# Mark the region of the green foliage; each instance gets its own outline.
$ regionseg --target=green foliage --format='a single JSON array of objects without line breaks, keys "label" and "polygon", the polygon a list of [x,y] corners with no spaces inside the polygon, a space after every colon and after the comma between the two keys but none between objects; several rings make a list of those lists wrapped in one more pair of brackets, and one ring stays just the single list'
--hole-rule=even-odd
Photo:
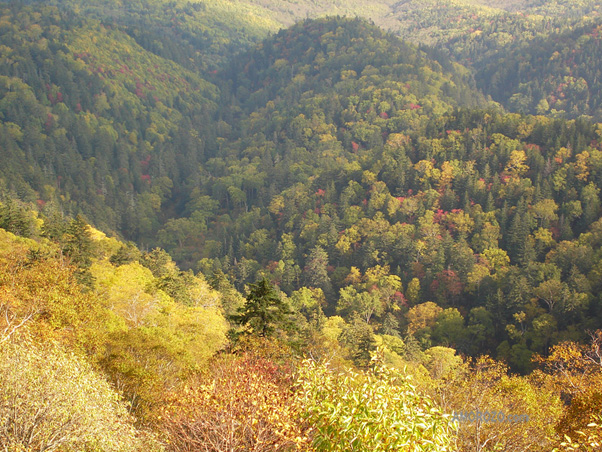
[{"label": "green foliage", "polygon": [[75,349],[93,352],[105,339],[105,329],[98,327],[108,321],[106,310],[93,298],[91,293],[82,293],[81,288],[74,278],[74,269],[63,262],[56,246],[51,246],[17,238],[12,234],[0,229],[0,343],[7,341],[11,336],[22,331],[28,331],[41,342],[59,340]]},{"label": "green foliage", "polygon": [[71,259],[71,263],[77,268],[76,276],[81,285],[90,289],[94,281],[89,271],[92,261],[93,243],[88,225],[79,214],[69,225],[61,239],[64,244],[63,250],[67,256]]},{"label": "green foliage", "polygon": [[376,343],[373,328],[362,319],[358,317],[352,317],[349,323],[343,329],[339,338],[340,343],[345,346],[348,352],[348,358],[352,360],[357,366],[364,367],[368,366],[371,360],[371,356],[376,348]]},{"label": "green foliage", "polygon": [[269,281],[264,278],[254,284],[249,284],[249,292],[246,298],[245,304],[239,309],[237,314],[230,317],[233,322],[244,327],[246,332],[262,337],[268,337],[280,330],[286,329],[290,326],[290,322],[287,316],[292,313],[287,305],[274,290],[274,288]]},{"label": "green foliage", "polygon": [[4,229],[17,235],[25,237],[31,237],[34,228],[33,223],[33,219],[27,208],[21,205],[18,201],[9,198],[0,203],[0,228]]},{"label": "green foliage", "polygon": [[318,365],[312,362],[306,362],[300,371],[298,396],[301,400],[306,421],[313,427],[312,438],[313,445],[317,451],[391,451],[395,450],[422,451],[430,450],[437,451],[453,450],[455,430],[448,417],[444,416],[428,397],[418,393],[408,377],[386,367],[381,367],[362,373],[335,373],[326,365]]},{"label": "green foliage", "polygon": [[104,345],[104,352],[98,357],[103,368],[118,385],[137,412],[144,416],[156,404],[158,395],[164,390],[204,367],[213,354],[225,346],[227,325],[221,310],[220,294],[212,290],[202,278],[191,275],[184,279],[170,257],[161,250],[155,250],[144,260],[153,271],[136,262],[114,266],[106,259],[95,262],[90,269],[96,280],[97,296],[116,318]]},{"label": "green foliage", "polygon": [[[113,251],[113,264],[139,261],[153,272],[152,286],[177,302],[196,307],[207,292],[194,274],[176,269],[175,264],[213,274],[221,270],[238,290],[264,276],[289,295],[305,286],[323,291],[326,302],[320,307],[325,315],[341,314],[350,326],[359,315],[367,325],[362,348],[349,353],[366,361],[373,334],[399,335],[411,329],[424,349],[437,345],[452,346],[468,354],[491,353],[509,360],[515,370],[528,371],[530,354],[544,351],[560,339],[599,326],[597,241],[586,238],[601,212],[599,197],[601,151],[598,126],[583,118],[572,121],[503,113],[500,109],[474,110],[465,106],[486,104],[483,96],[476,94],[470,72],[431,50],[417,48],[361,20],[336,18],[307,20],[277,33],[223,66],[215,86],[178,65],[179,56],[169,60],[140,47],[131,28],[145,23],[151,35],[162,20],[160,10],[184,20],[202,24],[203,11],[182,4],[168,5],[158,1],[149,3],[149,18],[137,13],[108,27],[106,9],[86,3],[81,7],[104,23],[41,5],[3,9],[5,46],[41,71],[27,71],[27,80],[7,66],[0,82],[7,171],[2,175],[7,192],[42,207],[42,236],[59,241],[79,268],[81,282],[88,288],[86,246],[62,219],[63,215],[82,211],[100,227],[119,230],[148,249],[160,243],[172,257],[153,251],[141,257],[124,249]],[[449,311],[449,316],[414,329],[409,310],[430,301]],[[36,236],[39,221],[32,215],[24,224],[16,208],[6,201],[1,215],[6,226]],[[223,308],[235,315],[241,301],[235,290],[224,289]],[[61,148],[78,167],[65,167],[56,150]],[[34,164],[22,168],[24,149],[31,149]],[[490,317],[500,321],[480,332],[477,323]]]},{"label": "green foliage", "polygon": [[[89,265],[86,269],[95,284],[84,292],[76,280],[79,275],[77,268],[67,265],[59,250],[59,244],[21,239],[0,229],[0,346],[25,331],[38,342],[58,341],[69,349],[81,352],[117,386],[139,415],[145,416],[164,390],[204,367],[213,354],[225,346],[228,326],[221,311],[221,295],[215,291],[200,277],[188,274],[185,280],[171,259],[154,260],[159,277],[136,261],[115,267],[109,260],[113,250],[120,249],[120,243],[92,229],[80,218],[71,223],[66,243],[75,254],[84,248],[93,253],[85,255]],[[165,276],[182,279],[173,297],[162,289]],[[78,243],[77,237],[85,241],[86,247]],[[157,250],[155,256],[162,257]]]},{"label": "green foliage", "polygon": [[573,118],[583,115],[591,116],[598,120],[602,119],[599,81],[600,77],[600,54],[599,35],[601,27],[598,20],[592,23],[579,23],[572,27],[568,26],[553,34],[543,36],[528,42],[523,41],[509,46],[493,61],[479,69],[476,76],[479,83],[497,100],[512,110],[524,113],[539,114],[549,114]]},{"label": "green foliage", "polygon": [[[170,61],[146,51],[124,32],[78,16],[72,12],[38,4],[0,7],[0,44],[3,62],[0,66],[0,123],[1,157],[4,164],[0,175],[1,185],[28,202],[55,203],[72,216],[82,212],[97,225],[109,230],[126,230],[129,237],[140,240],[155,233],[159,226],[157,214],[169,194],[163,190],[165,180],[183,182],[196,168],[191,159],[199,161],[205,145],[199,137],[215,104],[217,89],[197,75]],[[11,219],[2,213],[3,222],[22,229],[13,213]],[[170,146],[178,147],[181,158],[172,159],[174,153],[164,152]]]},{"label": "green foliage", "polygon": [[50,4],[77,11],[83,15],[122,28],[144,49],[163,58],[171,60],[188,69],[209,72],[223,65],[230,55],[250,46],[280,26],[275,20],[270,12],[247,1],[217,0],[192,1],[182,0],[171,1],[161,0],[148,0],[126,3],[113,0],[105,0],[101,2],[90,0],[52,0]]},{"label": "green foliage", "polygon": [[[146,422],[161,395],[205,367],[212,355],[226,346],[227,317],[253,335],[287,340],[297,351],[332,360],[333,365],[367,367],[376,345],[383,346],[386,363],[408,367],[438,391],[445,379],[462,397],[440,400],[442,406],[458,408],[465,402],[534,411],[539,388],[498,368],[472,379],[458,356],[488,354],[506,361],[514,372],[530,373],[534,354],[545,355],[563,340],[584,341],[586,331],[602,327],[602,202],[602,127],[599,120],[599,18],[599,5],[592,0],[542,2],[520,1],[348,1],[209,0],[201,2],[150,0],[135,2],[67,0],[43,5],[37,2],[0,5],[0,227],[39,243],[0,234],[0,342],[5,343],[26,329],[40,342],[55,340],[85,353],[112,380]],[[467,447],[528,448],[528,439],[550,428],[539,417],[533,428],[501,430],[488,426],[474,434],[462,425],[460,443]],[[575,403],[563,416],[570,438],[585,425],[581,407],[596,408],[595,395],[570,394]],[[362,19],[307,19],[277,33],[278,23],[326,12],[368,15],[395,31],[386,33]],[[80,213],[105,231],[117,231],[149,252],[116,241],[87,226]],[[393,33],[438,45],[434,50],[400,41]],[[375,375],[350,376],[349,388],[358,388]],[[486,94],[492,97],[517,114],[487,103]],[[559,420],[559,406],[554,398],[549,415]],[[513,393],[506,406],[492,395]],[[246,302],[238,290],[253,281]]]}]

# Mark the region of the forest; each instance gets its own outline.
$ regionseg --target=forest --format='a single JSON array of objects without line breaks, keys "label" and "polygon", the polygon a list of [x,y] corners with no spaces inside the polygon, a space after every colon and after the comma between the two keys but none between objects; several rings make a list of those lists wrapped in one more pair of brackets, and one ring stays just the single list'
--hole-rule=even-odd
[{"label": "forest", "polygon": [[548,451],[601,450],[602,436],[602,83],[602,3],[594,1],[447,1],[137,0],[1,1],[0,7],[0,449],[9,452],[58,451]]}]

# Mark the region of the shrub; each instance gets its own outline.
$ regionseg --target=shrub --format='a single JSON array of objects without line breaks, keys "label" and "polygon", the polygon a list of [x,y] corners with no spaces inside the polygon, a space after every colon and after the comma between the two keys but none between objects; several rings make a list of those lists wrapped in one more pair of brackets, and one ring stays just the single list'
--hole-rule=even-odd
[{"label": "shrub", "polygon": [[332,452],[367,451],[375,452],[394,451],[451,451],[454,438],[454,428],[449,418],[445,417],[429,398],[419,395],[406,376],[384,366],[362,373],[335,373],[326,365],[320,365],[307,361],[300,371],[298,396],[303,407],[306,421],[312,428],[311,436],[315,450]]},{"label": "shrub", "polygon": [[0,443],[5,451],[112,451],[161,450],[160,446],[150,436],[137,431],[133,425],[133,420],[119,396],[105,380],[95,372],[84,360],[54,347],[42,348],[26,342],[18,343],[5,343],[0,350]]},{"label": "shrub", "polygon": [[170,394],[158,420],[158,428],[166,432],[171,450],[178,452],[211,452],[234,451],[272,452],[299,450],[307,450],[307,441],[301,426],[299,412],[292,393],[290,372],[268,359],[250,354],[239,356],[225,356],[217,358],[213,361],[211,376],[198,377],[185,387]]}]

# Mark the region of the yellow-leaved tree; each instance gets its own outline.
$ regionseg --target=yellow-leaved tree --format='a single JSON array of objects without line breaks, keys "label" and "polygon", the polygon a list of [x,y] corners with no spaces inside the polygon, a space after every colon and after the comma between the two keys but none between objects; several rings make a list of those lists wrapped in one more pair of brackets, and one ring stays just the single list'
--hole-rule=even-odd
[{"label": "yellow-leaved tree", "polygon": [[161,282],[150,270],[136,262],[115,266],[105,259],[94,263],[90,269],[96,279],[97,293],[101,301],[114,315],[114,325],[105,344],[105,352],[101,359],[101,365],[141,416],[161,397],[163,392],[175,386],[190,374],[204,367],[213,354],[225,345],[227,324],[221,312],[218,294],[209,288],[208,284],[199,278],[191,277],[189,282],[195,295],[191,305],[178,302],[159,287]]}]

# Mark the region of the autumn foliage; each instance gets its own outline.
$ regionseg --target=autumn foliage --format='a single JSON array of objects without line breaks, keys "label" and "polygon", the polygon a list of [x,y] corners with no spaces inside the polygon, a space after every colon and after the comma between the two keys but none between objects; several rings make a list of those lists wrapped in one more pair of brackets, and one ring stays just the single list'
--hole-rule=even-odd
[{"label": "autumn foliage", "polygon": [[55,451],[103,451],[130,452],[147,450],[160,451],[162,446],[150,433],[138,431],[134,426],[134,420],[119,395],[103,377],[95,372],[84,359],[67,352],[56,346],[43,346],[22,339],[19,343],[9,343],[0,348],[0,443],[3,451],[16,452]]},{"label": "autumn foliage", "polygon": [[188,382],[185,387],[168,395],[166,402],[157,419],[158,425],[166,434],[171,450],[178,452],[200,451],[215,452],[228,450],[261,452],[299,450],[309,450],[306,427],[300,421],[300,409],[291,390],[292,374],[284,367],[253,354],[244,354],[240,356],[217,357],[211,364],[211,371]]},{"label": "autumn foliage", "polygon": [[311,427],[310,435],[316,451],[333,452],[344,452],[349,450],[382,452],[400,450],[411,452],[424,451],[452,451],[456,428],[429,397],[418,392],[412,382],[410,376],[385,366],[378,366],[370,371],[359,373],[348,370],[344,372],[333,371],[329,366],[307,361],[300,370],[298,396],[303,407],[303,416]]}]

